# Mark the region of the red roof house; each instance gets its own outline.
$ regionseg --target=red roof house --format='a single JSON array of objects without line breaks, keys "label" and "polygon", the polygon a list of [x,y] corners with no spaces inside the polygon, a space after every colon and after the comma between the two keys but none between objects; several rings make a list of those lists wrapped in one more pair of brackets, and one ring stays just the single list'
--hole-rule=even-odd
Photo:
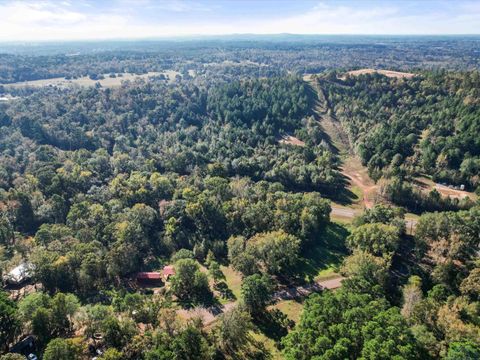
[{"label": "red roof house", "polygon": [[138,281],[158,281],[162,279],[161,274],[158,272],[139,272],[136,277]]},{"label": "red roof house", "polygon": [[164,267],[162,273],[163,271],[163,278],[166,280],[168,280],[170,276],[171,276],[175,275],[175,270],[173,266],[172,265],[168,265]]}]

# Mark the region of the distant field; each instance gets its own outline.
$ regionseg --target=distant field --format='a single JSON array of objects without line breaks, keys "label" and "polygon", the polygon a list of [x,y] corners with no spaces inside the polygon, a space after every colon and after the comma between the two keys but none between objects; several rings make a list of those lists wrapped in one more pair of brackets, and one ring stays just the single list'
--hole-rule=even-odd
[{"label": "distant field", "polygon": [[172,70],[168,70],[163,72],[149,72],[141,75],[130,73],[124,73],[119,76],[116,73],[116,77],[110,77],[109,74],[104,74],[104,79],[99,79],[95,80],[88,77],[83,77],[75,79],[67,79],[63,77],[46,79],[28,81],[6,84],[1,84],[7,88],[34,87],[59,86],[65,86],[76,85],[88,87],[93,86],[98,82],[103,87],[119,87],[123,81],[132,81],[138,79],[147,79],[154,76],[158,76],[162,74],[167,78],[169,82],[174,82],[176,75],[180,75],[180,73]]},{"label": "distant field", "polygon": [[359,69],[359,70],[350,71],[345,73],[346,74],[339,79],[345,80],[346,79],[346,75],[355,76],[366,74],[378,73],[388,77],[395,78],[411,78],[415,76],[417,74],[412,73],[402,72],[387,70],[364,69],[363,69]]}]

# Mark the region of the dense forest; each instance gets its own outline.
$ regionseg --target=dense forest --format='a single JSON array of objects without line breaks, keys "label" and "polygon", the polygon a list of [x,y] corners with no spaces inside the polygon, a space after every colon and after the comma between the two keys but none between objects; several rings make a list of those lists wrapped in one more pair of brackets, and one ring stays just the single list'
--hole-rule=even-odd
[{"label": "dense forest", "polygon": [[[173,44],[165,49],[149,42],[142,44],[111,44],[103,51],[94,50],[87,44],[46,47],[40,56],[11,45],[0,57],[0,131],[0,321],[0,360],[25,359],[31,352],[46,360],[119,359],[480,359],[480,206],[474,192],[480,188],[480,77],[477,69],[479,59],[472,39],[421,39],[409,47],[407,38],[384,40],[364,38],[239,40],[217,42]],[[160,77],[123,82],[117,86],[76,86],[8,87],[8,82],[122,72],[141,73],[175,69],[183,75],[170,82]],[[381,184],[382,193],[372,206],[362,200],[345,171],[345,157],[357,155],[372,180]],[[359,56],[361,66],[387,65],[416,72],[413,77],[398,79],[376,73],[357,76],[344,75],[344,68],[352,68],[351,56]],[[457,199],[416,190],[415,181],[421,177],[464,188],[472,198]],[[317,97],[325,101],[325,111],[348,137],[349,155],[336,151],[320,114]],[[20,282],[12,282],[12,270],[20,268],[26,273]],[[32,350],[24,350],[25,339],[34,339]],[[354,214],[347,219],[337,216],[339,210]],[[455,51],[463,51],[462,59],[453,59]],[[302,75],[316,72],[311,82]],[[155,286],[147,282],[159,274]],[[339,282],[328,291],[329,281]],[[407,46],[409,55],[400,58]]]}]

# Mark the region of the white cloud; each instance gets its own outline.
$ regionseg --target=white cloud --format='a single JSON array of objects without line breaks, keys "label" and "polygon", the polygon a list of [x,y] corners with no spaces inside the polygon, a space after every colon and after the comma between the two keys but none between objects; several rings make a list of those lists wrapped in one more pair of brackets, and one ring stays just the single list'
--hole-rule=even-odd
[{"label": "white cloud", "polygon": [[[0,40],[45,40],[131,38],[195,35],[210,35],[240,33],[259,33],[263,34],[286,33],[313,34],[399,34],[480,33],[480,8],[474,3],[466,3],[458,7],[456,13],[450,14],[432,9],[421,14],[408,14],[396,3],[392,6],[379,3],[368,8],[356,7],[343,3],[320,2],[304,13],[287,16],[275,15],[274,7],[269,18],[232,18],[214,21],[207,16],[213,9],[198,1],[179,1],[123,0],[115,2],[109,10],[98,11],[94,3],[65,1],[61,2],[42,0],[44,1],[12,1],[0,2],[1,25]],[[150,11],[164,11],[172,15],[163,23],[148,21],[135,14],[133,6],[141,7]],[[175,13],[202,13],[206,16],[197,16],[197,19],[182,23],[176,17]]]},{"label": "white cloud", "polygon": [[480,18],[478,13],[467,12],[452,13],[438,12],[433,8],[429,11],[423,11],[417,14],[409,14],[399,7],[401,3],[393,3],[399,6],[376,6],[367,8],[337,5],[332,5],[321,3],[305,14],[265,22],[257,28],[260,32],[271,33],[289,32],[305,34],[455,34],[480,33]]},{"label": "white cloud", "polygon": [[[368,9],[354,8],[346,6],[331,6],[321,2],[310,11],[303,14],[265,22],[262,26],[262,32],[272,33],[291,32],[306,34],[327,34],[360,33],[367,26],[374,27],[378,20],[387,18],[398,13],[397,8],[387,7],[376,7]],[[378,28],[376,32],[382,31],[384,29]],[[286,29],[295,29],[295,31],[284,30]]]},{"label": "white cloud", "polygon": [[148,6],[149,8],[159,10],[164,10],[176,12],[185,12],[198,11],[203,12],[208,11],[212,11],[212,8],[203,4],[199,2],[180,0],[170,0],[168,1],[157,1],[151,2]]},{"label": "white cloud", "polygon": [[0,12],[2,15],[2,22],[4,22],[4,30],[9,30],[5,24],[22,25],[49,24],[68,25],[85,20],[86,16],[84,14],[53,6],[49,3],[26,3],[16,2],[0,6]]}]

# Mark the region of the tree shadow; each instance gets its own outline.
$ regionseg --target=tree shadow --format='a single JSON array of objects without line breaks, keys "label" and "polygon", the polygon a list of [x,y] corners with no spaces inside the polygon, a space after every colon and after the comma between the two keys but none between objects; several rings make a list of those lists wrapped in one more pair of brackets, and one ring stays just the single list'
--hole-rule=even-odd
[{"label": "tree shadow", "polygon": [[279,341],[288,334],[288,330],[294,326],[294,322],[287,317],[284,313],[277,309],[273,309],[271,310],[267,310],[257,315],[254,319],[254,323],[263,334],[269,338],[275,341]]},{"label": "tree shadow", "polygon": [[181,306],[184,309],[191,309],[200,306],[208,308],[219,307],[223,305],[217,300],[212,292],[206,292],[201,294],[187,298],[181,299],[177,299],[177,304]]},{"label": "tree shadow", "polygon": [[329,191],[322,193],[322,196],[331,200],[341,205],[350,205],[354,203],[354,202],[358,200],[358,196],[350,190],[349,191],[348,187],[351,183],[349,178],[344,175],[340,173],[339,178],[336,185],[335,191]]},{"label": "tree shadow", "polygon": [[224,299],[233,301],[236,300],[236,297],[232,291],[228,286],[225,281],[222,281],[214,285],[214,289],[219,292],[221,297]]},{"label": "tree shadow", "polygon": [[295,282],[309,282],[313,281],[320,271],[338,267],[340,266],[344,258],[349,253],[344,242],[350,233],[348,229],[340,224],[334,223],[329,223],[322,232],[321,231],[314,243],[308,244],[302,249],[302,258],[297,265],[295,269]]}]

